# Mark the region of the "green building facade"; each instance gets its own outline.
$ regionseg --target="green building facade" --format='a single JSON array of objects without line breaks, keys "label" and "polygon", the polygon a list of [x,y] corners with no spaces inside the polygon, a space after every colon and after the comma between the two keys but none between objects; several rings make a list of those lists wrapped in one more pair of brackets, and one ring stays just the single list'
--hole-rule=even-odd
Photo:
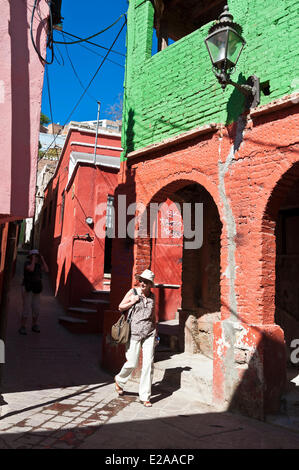
[{"label": "green building facade", "polygon": [[[214,75],[204,40],[213,21],[203,25],[196,30],[178,40],[156,54],[152,54],[152,48],[154,25],[154,4],[149,0],[130,0],[128,14],[127,57],[124,90],[123,136],[123,158],[130,152],[209,123],[220,123],[229,124],[235,121],[242,112],[244,99],[240,92],[230,86],[223,92]],[[244,83],[249,76],[255,74],[260,78],[261,88],[261,106],[286,95],[293,93],[298,88],[299,62],[294,59],[298,53],[298,2],[291,0],[276,2],[268,0],[229,0],[227,3],[235,21],[241,25],[246,43],[232,78],[235,82]]]}]

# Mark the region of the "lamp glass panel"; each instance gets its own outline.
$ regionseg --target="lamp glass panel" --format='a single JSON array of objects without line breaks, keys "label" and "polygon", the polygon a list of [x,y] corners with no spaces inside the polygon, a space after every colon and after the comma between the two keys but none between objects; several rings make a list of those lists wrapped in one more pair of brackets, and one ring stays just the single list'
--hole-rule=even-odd
[{"label": "lamp glass panel", "polygon": [[229,30],[228,37],[228,38],[227,59],[232,63],[233,63],[235,66],[237,62],[240,54],[244,46],[244,40],[232,30]]},{"label": "lamp glass panel", "polygon": [[227,30],[223,30],[217,32],[206,40],[209,51],[214,65],[218,65],[216,64],[223,61],[226,59],[226,54],[227,34]]}]

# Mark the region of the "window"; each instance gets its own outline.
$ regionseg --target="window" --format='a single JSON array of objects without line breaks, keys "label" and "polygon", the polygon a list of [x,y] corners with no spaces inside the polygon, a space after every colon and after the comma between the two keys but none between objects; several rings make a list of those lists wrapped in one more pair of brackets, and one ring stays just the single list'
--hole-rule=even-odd
[{"label": "window", "polygon": [[114,197],[109,195],[108,194],[107,202],[106,221],[106,230],[110,235],[110,231],[113,231],[114,227],[114,205],[113,207],[114,201]]},{"label": "window", "polygon": [[114,223],[115,219],[114,214],[114,197],[109,194],[107,199],[106,222],[106,234],[105,241],[104,264],[104,273],[107,274],[111,273],[112,250],[112,239],[114,236],[114,232],[115,228]]},{"label": "window", "polygon": [[61,207],[60,216],[60,224],[62,224],[64,215],[65,199],[65,192],[64,190],[62,197]]},{"label": "window", "polygon": [[172,43],[180,39],[198,29],[205,24],[217,19],[222,12],[224,7],[227,3],[227,0],[212,0],[208,1],[204,0],[152,0],[155,11],[154,22],[154,29],[157,39],[157,52],[162,50]]}]

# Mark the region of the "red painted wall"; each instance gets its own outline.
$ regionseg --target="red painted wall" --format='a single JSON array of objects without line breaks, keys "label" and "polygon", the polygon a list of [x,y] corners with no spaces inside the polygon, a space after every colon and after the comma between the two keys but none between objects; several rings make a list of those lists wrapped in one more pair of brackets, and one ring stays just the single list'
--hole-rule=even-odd
[{"label": "red painted wall", "polygon": [[[96,166],[88,163],[78,163],[69,184],[68,182],[70,153],[74,151],[93,154],[94,148],[95,133],[80,130],[70,129],[55,174],[46,190],[43,214],[46,222],[42,224],[40,248],[49,264],[51,278],[57,295],[65,306],[75,306],[80,299],[88,296],[93,289],[99,289],[103,288],[104,264],[104,254],[105,240],[97,233],[96,226],[99,218],[105,216],[98,208],[100,203],[107,204],[107,195],[113,195],[117,181],[117,169]],[[119,157],[121,151],[120,136],[99,133],[98,144],[103,148],[97,149],[97,154]],[[92,217],[94,221],[93,226],[89,226],[85,221],[86,217]],[[118,150],[104,148],[105,146],[118,147]]]},{"label": "red painted wall", "polygon": [[[222,224],[220,262],[221,320],[214,326],[214,400],[222,405],[241,402],[248,414],[263,417],[266,411],[277,409],[279,398],[283,390],[285,377],[285,350],[283,329],[275,323],[275,277],[276,248],[275,229],[279,211],[293,185],[299,183],[298,103],[286,99],[264,107],[250,115],[241,117],[238,123],[228,127],[220,126],[213,131],[181,142],[174,140],[161,148],[154,146],[148,152],[136,153],[123,164],[119,177],[118,194],[126,194],[129,202],[135,200],[147,207],[151,201],[162,202],[187,185],[196,183],[207,191],[215,203]],[[112,274],[111,309],[116,309],[123,295],[134,283],[134,275],[146,268],[153,267],[168,277],[169,261],[160,257],[161,263],[157,268],[156,259],[151,250],[152,242],[149,236],[134,240],[116,239]],[[237,320],[241,332],[244,326],[251,331],[249,344],[242,333],[236,346],[232,339],[239,336],[232,326]],[[257,376],[261,381],[258,387],[262,398],[251,402],[250,397],[255,391]],[[248,368],[247,387],[242,387],[242,370]],[[186,298],[190,278],[183,282],[182,296]],[[107,328],[103,335],[109,334],[110,323],[107,318]],[[196,263],[193,262],[193,276],[196,276]],[[110,362],[103,353],[103,364]],[[236,347],[236,352],[231,355],[228,351]],[[232,397],[232,390],[236,390],[236,396]],[[259,410],[254,410],[258,403]]]}]

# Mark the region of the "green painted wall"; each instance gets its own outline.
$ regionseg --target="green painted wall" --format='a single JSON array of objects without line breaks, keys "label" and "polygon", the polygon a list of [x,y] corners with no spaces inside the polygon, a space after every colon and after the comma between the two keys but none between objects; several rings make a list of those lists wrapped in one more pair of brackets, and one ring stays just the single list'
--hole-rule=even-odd
[{"label": "green painted wall", "polygon": [[[211,23],[204,26],[151,57],[154,11],[150,0],[130,0],[128,14],[127,57],[125,79],[122,144],[124,149],[123,156],[132,151],[211,122],[232,123],[243,110],[243,97],[237,90],[230,86],[223,92],[213,73],[204,41]],[[241,83],[250,75],[254,74],[260,77],[261,83],[270,80],[270,96],[261,95],[261,105],[265,104],[295,91],[299,78],[298,41],[298,14],[299,6],[297,0],[229,0],[228,4],[235,21],[242,25],[244,37],[247,43],[240,58],[232,79]]]}]

